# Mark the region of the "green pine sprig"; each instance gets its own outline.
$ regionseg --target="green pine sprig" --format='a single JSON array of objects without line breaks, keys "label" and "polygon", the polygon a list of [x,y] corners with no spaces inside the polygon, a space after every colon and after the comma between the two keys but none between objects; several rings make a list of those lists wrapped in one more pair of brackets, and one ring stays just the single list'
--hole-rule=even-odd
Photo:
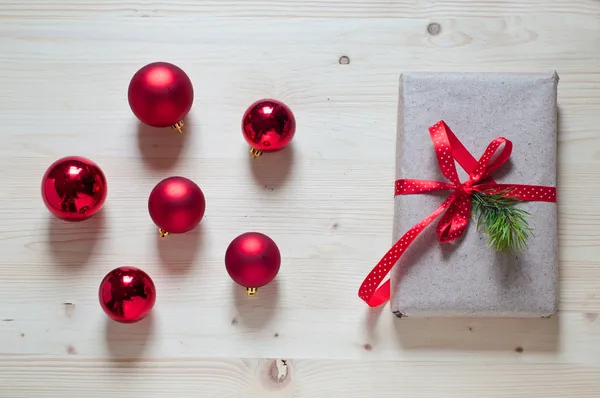
[{"label": "green pine sprig", "polygon": [[477,218],[477,228],[480,228],[487,237],[489,246],[500,252],[519,252],[524,251],[527,247],[527,239],[533,234],[533,230],[529,225],[528,219],[530,215],[527,211],[520,209],[514,206],[520,202],[512,196],[510,190],[506,190],[492,193],[478,192],[476,191],[472,193],[471,200],[473,211]]}]

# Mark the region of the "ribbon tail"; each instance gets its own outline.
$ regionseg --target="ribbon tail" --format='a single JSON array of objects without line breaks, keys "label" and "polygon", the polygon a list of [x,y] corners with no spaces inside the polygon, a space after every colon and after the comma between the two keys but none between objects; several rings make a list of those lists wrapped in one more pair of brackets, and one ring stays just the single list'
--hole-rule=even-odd
[{"label": "ribbon tail", "polygon": [[456,198],[456,194],[453,193],[435,210],[427,217],[407,231],[382,258],[366,277],[360,287],[357,295],[371,307],[375,307],[381,305],[389,300],[391,291],[389,279],[382,284],[383,281],[406,250],[421,232],[426,228],[450,206]]},{"label": "ribbon tail", "polygon": [[362,299],[371,307],[376,307],[381,305],[385,303],[390,300],[391,294],[391,284],[390,279],[387,279],[379,288],[378,287],[368,300]]}]

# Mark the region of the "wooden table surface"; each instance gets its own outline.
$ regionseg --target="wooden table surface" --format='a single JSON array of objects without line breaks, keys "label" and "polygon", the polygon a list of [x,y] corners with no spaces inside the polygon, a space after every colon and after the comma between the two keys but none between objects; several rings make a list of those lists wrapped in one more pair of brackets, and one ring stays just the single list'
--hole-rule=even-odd
[{"label": "wooden table surface", "polygon": [[[245,0],[154,0],[10,0],[0,2],[0,222],[0,397],[118,397],[457,397],[600,397],[600,212],[600,0]],[[553,71],[560,73],[559,187],[561,292],[560,315],[551,320],[440,319],[395,319],[387,307],[370,311],[355,295],[362,278],[391,245],[398,75],[403,71]],[[197,92],[185,135],[141,126],[130,111],[125,94],[131,77],[142,65],[159,59],[176,63],[189,74]],[[84,223],[70,224],[51,218],[40,198],[40,180],[49,163],[65,155],[82,155],[98,162],[108,178],[109,196],[102,213]],[[156,182],[174,174],[195,179],[207,196],[207,213],[200,227],[192,233],[160,240],[147,212],[147,196]],[[97,302],[98,283],[107,271],[121,265],[136,265],[150,273],[158,287],[158,301],[151,316],[138,324],[123,325],[108,321]],[[235,236],[250,229],[269,234],[279,245],[284,259],[278,279],[251,299],[227,277],[223,263],[225,248]],[[288,103],[297,116],[298,129],[292,145],[284,151],[251,161],[239,127],[244,108],[260,97],[275,97]]]}]

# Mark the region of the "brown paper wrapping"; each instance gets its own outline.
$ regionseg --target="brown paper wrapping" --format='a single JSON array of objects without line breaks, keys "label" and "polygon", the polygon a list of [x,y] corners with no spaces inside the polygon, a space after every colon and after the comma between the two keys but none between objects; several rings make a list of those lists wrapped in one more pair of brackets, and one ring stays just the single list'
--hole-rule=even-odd
[{"label": "brown paper wrapping", "polygon": [[[509,183],[556,186],[557,122],[557,74],[413,73],[401,75],[398,119],[396,177],[446,181],[439,169],[427,127],[443,119],[475,158],[479,158],[492,139],[501,136],[510,139],[514,145],[510,161],[492,175],[498,183]],[[557,308],[557,205],[553,203],[529,202],[518,205],[531,213],[530,224],[534,229],[534,236],[528,240],[528,251],[518,254],[499,254],[487,246],[487,238],[477,228],[472,218],[463,237],[449,245],[438,242],[434,223],[422,233],[409,248],[396,266],[392,275],[392,310],[399,316],[475,316],[542,317],[554,314]],[[402,195],[395,197],[394,242],[411,227],[430,214],[450,193],[443,192],[439,194]],[[466,180],[466,172],[457,164],[461,181]]]}]

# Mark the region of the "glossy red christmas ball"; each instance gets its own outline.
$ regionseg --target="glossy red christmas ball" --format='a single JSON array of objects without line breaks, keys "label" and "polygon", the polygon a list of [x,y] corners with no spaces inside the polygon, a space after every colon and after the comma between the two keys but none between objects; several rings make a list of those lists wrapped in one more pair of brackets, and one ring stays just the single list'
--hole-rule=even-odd
[{"label": "glossy red christmas ball", "polygon": [[148,204],[148,209],[151,217],[155,224],[159,227],[160,231],[163,236],[169,233],[184,233],[189,231],[196,227],[200,222],[205,212],[205,198],[200,188],[192,181],[183,177],[171,177],[163,180],[155,186],[149,197]]},{"label": "glossy red christmas ball", "polygon": [[102,281],[99,288],[99,300],[102,308],[109,317],[118,322],[127,323],[137,322],[146,316],[154,306],[156,298],[156,288],[151,278],[143,271],[134,267],[119,267],[109,272]]},{"label": "glossy red christmas ball", "polygon": [[247,288],[249,295],[256,293],[256,289],[270,283],[275,277],[279,271],[281,261],[280,252],[277,246],[273,240],[264,234],[256,232],[249,232],[241,235],[234,239],[227,248],[225,256],[225,263],[226,269],[232,279],[237,283]]},{"label": "glossy red christmas ball", "polygon": [[296,125],[295,118],[290,108],[282,102],[272,99],[262,99],[252,104],[246,111],[243,116],[242,123],[242,130],[244,137],[251,147],[251,152],[253,157],[260,156],[262,152],[275,151],[284,148],[292,139],[295,133]]},{"label": "glossy red christmas ball", "polygon": [[131,109],[138,119],[148,125],[155,127],[166,127],[170,126],[181,132],[183,125],[183,120],[190,110],[193,102],[194,93],[191,81],[185,72],[177,66],[166,62],[156,62],[147,65],[140,69],[131,80],[128,91],[128,98]]},{"label": "glossy red christmas ball", "polygon": [[104,174],[98,165],[86,158],[74,156],[62,158],[56,161],[48,168],[43,177],[41,187],[42,198],[49,211],[58,218],[68,221],[82,221],[92,216],[99,211],[102,207],[107,195],[107,183]]}]

